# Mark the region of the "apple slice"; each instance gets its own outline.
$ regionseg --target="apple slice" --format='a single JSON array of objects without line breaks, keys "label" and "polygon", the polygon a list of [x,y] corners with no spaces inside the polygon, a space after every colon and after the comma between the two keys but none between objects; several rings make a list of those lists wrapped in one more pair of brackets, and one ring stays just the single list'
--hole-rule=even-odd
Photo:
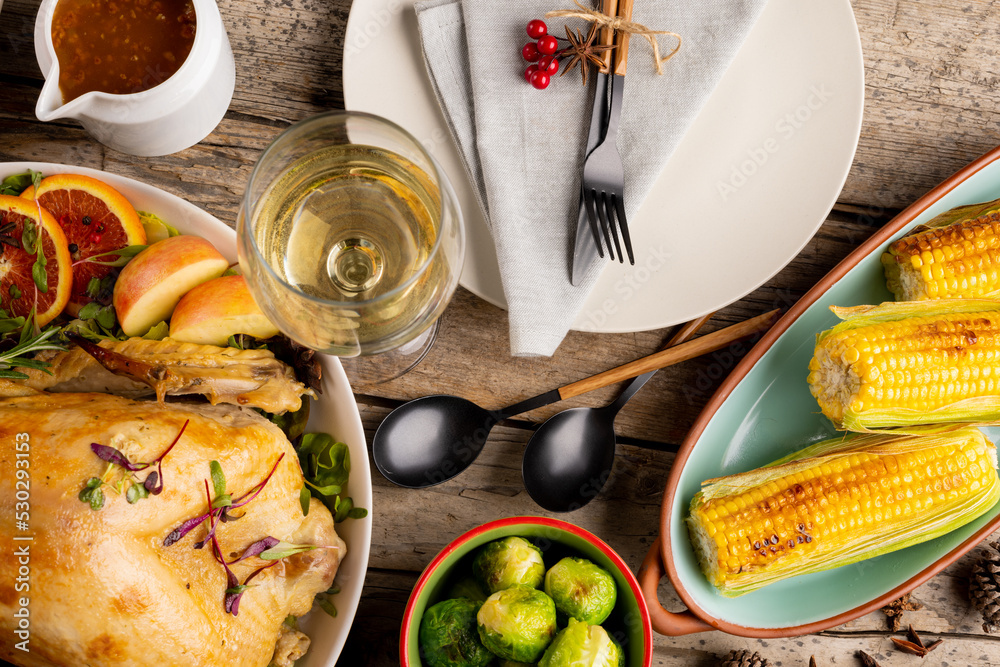
[{"label": "apple slice", "polygon": [[153,326],[169,318],[181,297],[197,285],[222,275],[228,268],[229,262],[210,242],[200,237],[180,235],[154,243],[134,257],[122,270],[114,286],[113,301],[119,323],[127,336],[142,336]]},{"label": "apple slice", "polygon": [[243,276],[231,275],[210,280],[194,288],[182,297],[173,312],[170,324],[170,338],[183,342],[226,346],[230,335],[245,334],[260,338],[267,338],[279,334],[278,328],[267,318],[254,301]]}]

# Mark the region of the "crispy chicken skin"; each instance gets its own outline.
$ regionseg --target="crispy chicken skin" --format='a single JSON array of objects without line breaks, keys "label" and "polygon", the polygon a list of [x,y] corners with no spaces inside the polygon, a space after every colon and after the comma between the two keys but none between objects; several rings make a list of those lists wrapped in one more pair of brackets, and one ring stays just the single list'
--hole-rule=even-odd
[{"label": "crispy chicken skin", "polygon": [[0,396],[24,394],[30,390],[57,392],[99,392],[134,397],[156,394],[162,401],[163,396],[204,395],[212,404],[225,403],[256,407],[275,413],[299,410],[302,396],[313,393],[295,378],[293,369],[275,358],[270,351],[260,349],[248,350],[178,342],[170,339],[160,341],[133,338],[123,341],[102,340],[98,348],[106,353],[102,363],[76,345],[72,345],[65,351],[45,351],[35,358],[50,363],[50,373],[30,369],[22,371],[29,377],[25,380],[11,381],[0,380]]},{"label": "crispy chicken skin", "polygon": [[[314,498],[305,518],[298,501],[303,479],[295,452],[281,431],[249,410],[233,406],[174,403],[168,405],[101,394],[42,394],[0,399],[0,510],[8,518],[15,514],[17,442],[29,442],[30,500],[29,529],[15,534],[33,536],[33,541],[11,542],[0,553],[0,657],[22,667],[149,667],[265,667],[271,660],[284,618],[308,612],[316,594],[329,588],[346,548],[336,533],[330,512]],[[292,557],[259,574],[242,597],[237,617],[226,612],[223,603],[228,580],[208,547],[196,551],[192,545],[206,536],[207,523],[196,528],[172,546],[163,547],[164,538],[182,522],[207,512],[205,480],[210,480],[209,461],[219,460],[234,499],[261,482],[282,453],[284,457],[259,496],[233,514],[246,513],[240,520],[219,524],[217,535],[224,555],[230,561],[266,535],[292,543],[324,546]],[[135,462],[155,460],[176,437],[186,419],[190,420],[181,438],[162,462],[164,490],[132,504],[105,484],[105,507],[97,512],[77,497],[88,478],[103,476],[108,465],[91,451],[91,442],[114,446]],[[30,653],[16,649],[15,614],[22,598],[28,598],[30,614]],[[17,591],[18,561],[12,545],[29,547],[29,591]],[[252,558],[231,566],[241,583],[265,561]],[[118,468],[106,478],[112,483],[126,473]]]}]

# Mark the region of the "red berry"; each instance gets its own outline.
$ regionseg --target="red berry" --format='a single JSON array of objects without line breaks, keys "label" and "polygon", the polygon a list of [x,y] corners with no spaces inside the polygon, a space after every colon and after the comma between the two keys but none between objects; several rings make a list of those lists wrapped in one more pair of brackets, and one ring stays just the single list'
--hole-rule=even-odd
[{"label": "red berry", "polygon": [[552,75],[558,72],[559,66],[559,62],[557,58],[550,55],[540,57],[538,64],[539,71]]},{"label": "red berry", "polygon": [[529,62],[537,62],[541,56],[537,48],[536,42],[528,42],[522,49],[522,57]]},{"label": "red berry", "polygon": [[100,243],[102,238],[102,234],[94,232],[89,235],[88,239],[90,243],[95,245]]},{"label": "red berry", "polygon": [[531,78],[534,74],[538,72],[538,64],[532,64],[527,67],[524,73],[524,77],[527,82],[531,83]]},{"label": "red berry", "polygon": [[529,81],[534,88],[539,89],[543,89],[547,88],[550,82],[550,75],[541,71],[536,71],[531,76]]},{"label": "red berry", "polygon": [[537,39],[547,34],[547,27],[543,20],[535,19],[528,22],[526,29],[528,35],[533,39]]},{"label": "red berry", "polygon": [[537,40],[537,48],[539,52],[545,55],[550,55],[555,53],[558,47],[558,43],[555,37],[550,35],[546,35]]}]

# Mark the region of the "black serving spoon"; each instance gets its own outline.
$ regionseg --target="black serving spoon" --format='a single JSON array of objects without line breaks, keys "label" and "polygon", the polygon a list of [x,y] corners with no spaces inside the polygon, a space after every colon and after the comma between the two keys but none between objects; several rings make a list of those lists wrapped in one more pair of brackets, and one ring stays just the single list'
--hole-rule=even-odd
[{"label": "black serving spoon", "polygon": [[776,310],[661,351],[602,373],[544,393],[499,410],[490,411],[457,396],[437,395],[416,399],[398,407],[386,417],[376,432],[372,444],[373,458],[377,468],[386,479],[398,485],[411,488],[423,488],[449,480],[466,469],[479,454],[495,424],[510,417],[726,347],[736,340],[767,328],[776,318]]},{"label": "black serving spoon", "polygon": [[[522,479],[529,495],[541,508],[556,512],[572,511],[585,505],[599,493],[610,475],[614,463],[616,444],[614,424],[617,413],[658,370],[652,370],[633,379],[612,403],[596,408],[573,408],[557,413],[540,425],[527,444],[522,461]],[[666,350],[689,339],[712,317],[711,313],[686,324],[666,343]]]}]

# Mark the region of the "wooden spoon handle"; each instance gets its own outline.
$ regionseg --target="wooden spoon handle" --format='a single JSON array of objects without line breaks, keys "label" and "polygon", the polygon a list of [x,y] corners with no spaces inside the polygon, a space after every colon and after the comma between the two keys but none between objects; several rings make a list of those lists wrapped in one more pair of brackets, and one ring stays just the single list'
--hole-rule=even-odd
[{"label": "wooden spoon handle", "polygon": [[675,346],[686,341],[692,336],[705,324],[714,316],[714,311],[688,322],[680,327],[676,333],[672,336],[664,346],[664,349]]},{"label": "wooden spoon handle", "polygon": [[566,399],[637,376],[652,370],[659,369],[723,348],[742,337],[748,336],[768,328],[776,321],[779,310],[774,310],[764,314],[661,351],[596,375],[561,387],[558,392],[562,399]]}]

